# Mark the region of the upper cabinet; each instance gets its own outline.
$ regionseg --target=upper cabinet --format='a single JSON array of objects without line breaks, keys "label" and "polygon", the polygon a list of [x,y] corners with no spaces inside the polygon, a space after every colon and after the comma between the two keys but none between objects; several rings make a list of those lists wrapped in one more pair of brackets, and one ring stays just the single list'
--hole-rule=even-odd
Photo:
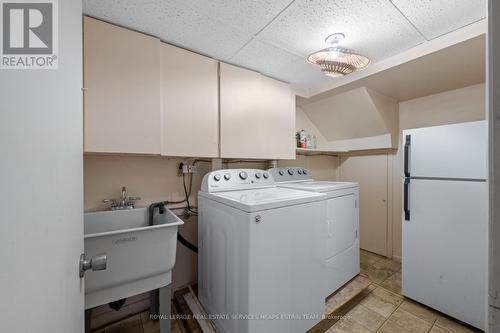
[{"label": "upper cabinet", "polygon": [[85,153],[114,153],[147,154],[186,157],[207,157],[269,159],[295,159],[295,97],[287,84],[264,76],[258,73],[222,63],[215,60],[162,42],[156,38],[84,16],[84,97]]},{"label": "upper cabinet", "polygon": [[162,134],[162,155],[180,156],[219,157],[218,75],[218,61],[168,44],[161,43],[161,85],[163,129]]},{"label": "upper cabinet", "polygon": [[155,38],[84,16],[84,85],[85,89],[84,98],[85,152],[118,153],[160,154],[161,150],[160,66],[160,40]]},{"label": "upper cabinet", "polygon": [[220,63],[220,142],[221,158],[283,159],[295,159],[295,97],[291,91],[289,85],[254,72],[227,64]]}]

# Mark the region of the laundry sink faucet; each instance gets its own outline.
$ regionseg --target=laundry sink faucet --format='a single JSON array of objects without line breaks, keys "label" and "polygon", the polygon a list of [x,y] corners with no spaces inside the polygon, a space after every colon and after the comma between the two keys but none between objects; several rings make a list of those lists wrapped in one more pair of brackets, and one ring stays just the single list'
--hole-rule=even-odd
[{"label": "laundry sink faucet", "polygon": [[127,193],[125,185],[124,187],[123,185],[120,199],[119,203],[116,198],[106,199],[102,200],[103,203],[111,203],[110,208],[112,210],[118,210],[131,209],[135,208],[135,202],[142,199],[139,197],[127,197]]}]

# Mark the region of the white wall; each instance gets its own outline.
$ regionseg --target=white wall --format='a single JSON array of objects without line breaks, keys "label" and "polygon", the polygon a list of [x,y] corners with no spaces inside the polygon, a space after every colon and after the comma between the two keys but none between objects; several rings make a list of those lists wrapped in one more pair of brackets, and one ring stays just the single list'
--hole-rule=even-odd
[{"label": "white wall", "polygon": [[[64,332],[83,332],[83,285],[78,275],[78,259],[83,250],[83,157],[82,141],[83,137],[82,92],[82,39],[81,0],[59,0],[59,70],[0,70],[0,260],[2,267],[0,271],[0,332],[37,332],[41,333]],[[82,303],[75,308],[75,299]]]},{"label": "white wall", "polygon": [[[402,147],[402,130],[413,128],[425,127],[479,120],[485,119],[485,84],[479,84],[438,94],[407,101],[399,103],[399,132],[400,142],[399,147]],[[393,254],[396,258],[401,257],[401,201],[401,181],[403,157],[402,149],[399,149],[397,153],[394,157],[393,186],[393,196],[394,200],[393,209]],[[464,152],[464,159],[467,158],[466,152]]]}]

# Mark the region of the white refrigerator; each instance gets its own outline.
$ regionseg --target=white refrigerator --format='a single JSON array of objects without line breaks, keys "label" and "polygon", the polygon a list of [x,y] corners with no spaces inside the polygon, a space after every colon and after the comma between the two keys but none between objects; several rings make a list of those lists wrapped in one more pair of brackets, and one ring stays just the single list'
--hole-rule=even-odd
[{"label": "white refrigerator", "polygon": [[456,124],[407,130],[403,131],[404,155],[402,241],[402,292],[405,296],[478,328],[485,329],[487,282],[487,210],[488,206],[487,169],[487,125],[485,121]]}]

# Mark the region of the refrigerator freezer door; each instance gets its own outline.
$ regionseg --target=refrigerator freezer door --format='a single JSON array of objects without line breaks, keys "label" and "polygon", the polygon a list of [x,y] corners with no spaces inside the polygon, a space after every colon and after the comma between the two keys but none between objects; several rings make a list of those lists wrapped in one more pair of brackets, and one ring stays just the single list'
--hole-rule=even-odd
[{"label": "refrigerator freezer door", "polygon": [[412,179],[409,186],[409,202],[411,217],[409,221],[403,221],[402,291],[404,295],[417,301],[479,328],[484,329],[485,321],[487,251],[487,182],[431,180]]},{"label": "refrigerator freezer door", "polygon": [[[405,166],[408,165],[409,177],[451,178],[470,179],[487,179],[487,150],[488,144],[487,133],[487,125],[485,121],[472,122],[407,130],[403,131],[403,143],[409,154],[405,155]],[[409,134],[411,142],[406,142]]]}]

